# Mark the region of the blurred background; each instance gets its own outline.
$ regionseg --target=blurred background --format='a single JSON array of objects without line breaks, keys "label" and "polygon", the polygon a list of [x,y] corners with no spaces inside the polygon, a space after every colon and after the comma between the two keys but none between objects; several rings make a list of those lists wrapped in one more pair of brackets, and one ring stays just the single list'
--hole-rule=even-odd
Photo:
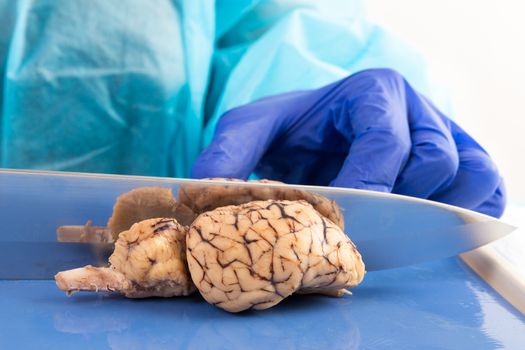
[{"label": "blurred background", "polygon": [[492,156],[506,182],[509,204],[502,219],[520,228],[514,233],[490,245],[497,252],[525,275],[525,96],[525,3],[518,0],[497,1],[453,0],[429,0],[425,1],[407,0],[366,0],[369,19],[390,31],[411,45],[426,58],[432,82],[438,84],[452,104],[452,118],[468,131]]},{"label": "blurred background", "polygon": [[440,85],[451,99],[454,119],[463,127],[491,154],[506,181],[510,202],[525,204],[525,25],[525,2],[517,0],[498,1],[452,0],[429,0],[425,1],[409,0],[366,0],[369,19],[387,29],[411,45],[425,57],[428,62],[432,81]]}]

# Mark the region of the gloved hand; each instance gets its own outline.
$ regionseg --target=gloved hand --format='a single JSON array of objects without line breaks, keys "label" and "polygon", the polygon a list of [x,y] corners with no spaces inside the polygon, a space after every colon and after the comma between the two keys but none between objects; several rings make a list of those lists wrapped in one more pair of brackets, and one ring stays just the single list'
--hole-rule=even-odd
[{"label": "gloved hand", "polygon": [[412,88],[402,76],[390,69],[374,69],[361,72],[317,90],[294,92],[262,99],[250,104],[228,111],[219,121],[213,141],[202,153],[193,166],[192,177],[225,177],[246,178],[253,172],[261,177],[290,183],[337,186],[396,193],[434,200],[463,207],[497,217],[501,216],[505,205],[504,185],[492,160],[479,144],[455,123],[442,114],[431,102]]}]

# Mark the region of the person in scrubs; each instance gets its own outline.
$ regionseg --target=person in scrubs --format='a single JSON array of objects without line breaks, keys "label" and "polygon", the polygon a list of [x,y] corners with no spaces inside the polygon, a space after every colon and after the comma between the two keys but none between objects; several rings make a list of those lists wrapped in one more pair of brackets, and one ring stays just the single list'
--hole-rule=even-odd
[{"label": "person in scrubs", "polygon": [[453,204],[498,217],[505,207],[505,187],[494,163],[480,145],[433,103],[433,91],[425,76],[425,64],[418,54],[377,26],[365,21],[360,1],[208,0],[109,1],[105,0],[0,0],[0,167],[180,177],[262,177],[293,183],[349,187],[397,193]]}]

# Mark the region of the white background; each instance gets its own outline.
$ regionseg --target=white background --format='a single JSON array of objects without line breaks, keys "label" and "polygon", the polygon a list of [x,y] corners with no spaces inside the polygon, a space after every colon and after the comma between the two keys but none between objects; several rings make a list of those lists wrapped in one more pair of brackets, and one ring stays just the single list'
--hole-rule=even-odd
[{"label": "white background", "polygon": [[366,5],[369,18],[405,41],[422,53],[429,63],[432,80],[447,88],[452,99],[455,114],[453,118],[477,140],[492,156],[506,181],[510,202],[525,204],[525,7],[525,1],[513,0],[502,1],[448,0],[399,0],[395,1],[381,0],[367,0]]}]

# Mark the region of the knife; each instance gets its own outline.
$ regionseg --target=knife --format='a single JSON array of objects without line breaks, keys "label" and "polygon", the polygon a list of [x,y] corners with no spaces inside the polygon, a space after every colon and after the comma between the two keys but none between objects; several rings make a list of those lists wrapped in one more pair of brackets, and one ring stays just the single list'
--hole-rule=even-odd
[{"label": "knife", "polygon": [[0,266],[4,267],[0,272],[0,279],[49,279],[58,271],[88,264],[100,265],[103,261],[99,253],[112,248],[106,244],[61,243],[56,241],[56,229],[61,225],[82,224],[91,219],[94,225],[105,225],[110,215],[117,196],[134,188],[146,186],[172,187],[174,195],[181,185],[199,185],[205,188],[210,186],[267,187],[302,190],[318,194],[333,200],[342,208],[345,219],[345,232],[357,246],[368,271],[400,267],[448,257],[477,248],[500,238],[516,229],[512,226],[492,217],[457,207],[427,200],[393,194],[353,189],[314,186],[284,185],[134,176],[0,169]]}]

